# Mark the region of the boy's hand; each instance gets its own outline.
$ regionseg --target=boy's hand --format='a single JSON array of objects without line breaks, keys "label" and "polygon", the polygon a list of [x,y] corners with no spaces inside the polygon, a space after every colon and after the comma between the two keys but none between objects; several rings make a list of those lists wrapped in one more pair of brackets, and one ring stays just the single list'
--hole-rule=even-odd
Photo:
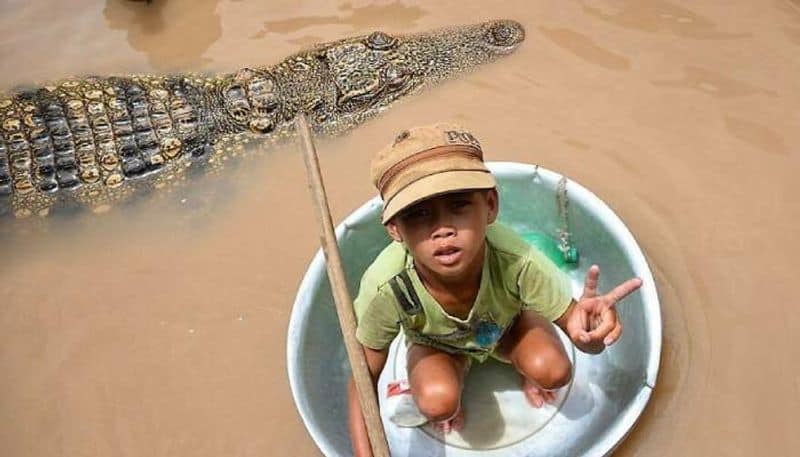
[{"label": "boy's hand", "polygon": [[618,320],[615,305],[642,285],[642,280],[638,278],[630,279],[619,285],[605,295],[598,295],[597,287],[599,276],[599,269],[598,265],[592,265],[587,273],[583,293],[579,300],[572,305],[564,323],[561,325],[574,343],[583,351],[593,353],[599,353],[607,346],[618,340],[622,333],[622,325]]}]

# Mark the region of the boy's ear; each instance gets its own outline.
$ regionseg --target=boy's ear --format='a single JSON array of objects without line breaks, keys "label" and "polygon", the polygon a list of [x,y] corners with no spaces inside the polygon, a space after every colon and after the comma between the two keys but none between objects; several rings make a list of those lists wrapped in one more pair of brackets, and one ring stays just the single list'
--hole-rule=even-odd
[{"label": "boy's ear", "polygon": [[403,241],[393,217],[385,225],[386,230],[389,235],[394,241],[401,242]]},{"label": "boy's ear", "polygon": [[489,190],[486,194],[487,204],[489,208],[488,221],[489,224],[495,222],[499,212],[499,195],[496,188],[494,188]]}]

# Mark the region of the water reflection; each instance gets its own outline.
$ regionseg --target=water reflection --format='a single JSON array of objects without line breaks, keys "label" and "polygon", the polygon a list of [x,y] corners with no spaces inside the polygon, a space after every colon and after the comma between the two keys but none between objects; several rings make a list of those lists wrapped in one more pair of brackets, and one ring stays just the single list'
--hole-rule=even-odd
[{"label": "water reflection", "polygon": [[778,133],[762,124],[731,116],[725,116],[725,127],[731,135],[753,146],[758,149],[771,153],[775,153],[785,155],[790,152],[783,139]]},{"label": "water reflection", "polygon": [[689,65],[684,68],[684,75],[681,79],[663,80],[653,80],[652,83],[657,86],[669,88],[692,89],[715,95],[722,98],[752,95],[754,94],[771,96],[774,97],[778,95],[775,92],[757,87],[749,84],[703,68]]},{"label": "water reflection", "polygon": [[203,67],[209,63],[210,59],[203,57],[210,46],[220,38],[222,29],[220,17],[217,11],[218,0],[170,0],[135,1],[121,0],[107,0],[103,13],[110,28],[114,30],[127,30],[127,40],[133,48],[146,54],[149,62],[156,70],[163,71]]},{"label": "water reflection", "polygon": [[[406,5],[400,2],[394,2],[382,5],[371,4],[360,7],[356,7],[349,3],[344,3],[338,7],[339,14],[333,15],[297,17],[283,20],[266,21],[262,30],[251,38],[256,39],[263,38],[269,34],[291,34],[301,30],[318,26],[333,25],[347,25],[354,31],[358,31],[390,24],[394,30],[401,30],[415,26],[418,20],[426,15],[425,11],[418,6]],[[313,35],[304,35],[290,40],[293,44],[306,45],[320,41],[320,37]],[[385,22],[384,18],[391,18],[391,22]]]},{"label": "water reflection", "polygon": [[610,70],[621,71],[630,69],[630,61],[626,57],[610,51],[596,44],[590,37],[572,30],[563,28],[553,29],[544,27],[540,27],[541,32],[556,44],[588,62]]},{"label": "water reflection", "polygon": [[750,33],[732,33],[720,32],[712,21],[687,9],[665,1],[611,0],[583,0],[583,11],[595,17],[622,27],[649,32],[669,31],[678,36],[694,39],[732,39],[750,37]]}]

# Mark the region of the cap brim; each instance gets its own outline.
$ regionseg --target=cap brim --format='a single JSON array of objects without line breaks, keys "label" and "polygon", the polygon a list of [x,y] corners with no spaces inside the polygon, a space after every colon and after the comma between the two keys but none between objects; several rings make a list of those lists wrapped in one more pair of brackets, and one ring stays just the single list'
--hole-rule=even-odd
[{"label": "cap brim", "polygon": [[461,170],[455,170],[446,172],[438,173],[424,177],[410,184],[398,192],[389,202],[384,205],[382,220],[383,224],[387,223],[392,217],[405,208],[422,200],[438,195],[457,191],[473,189],[490,189],[496,187],[496,182],[492,174],[487,171]]}]

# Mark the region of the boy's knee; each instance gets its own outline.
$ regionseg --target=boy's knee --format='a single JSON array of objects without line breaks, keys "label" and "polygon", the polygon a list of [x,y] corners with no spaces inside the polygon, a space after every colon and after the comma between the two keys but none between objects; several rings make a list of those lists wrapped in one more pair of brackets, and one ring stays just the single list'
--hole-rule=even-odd
[{"label": "boy's knee", "polygon": [[446,420],[452,417],[457,413],[460,406],[460,393],[456,387],[442,384],[430,383],[415,390],[414,399],[420,412],[431,421],[441,421]]},{"label": "boy's knee", "polygon": [[541,387],[548,390],[562,387],[568,384],[572,378],[572,364],[566,356],[560,353],[552,353],[548,354],[536,354],[526,358],[519,368],[526,377],[534,381]]},{"label": "boy's knee", "polygon": [[548,389],[554,389],[562,387],[568,384],[572,378],[572,366],[568,358],[563,357],[557,362],[553,363],[549,370],[549,375],[545,381],[546,385],[542,385],[543,388]]}]

